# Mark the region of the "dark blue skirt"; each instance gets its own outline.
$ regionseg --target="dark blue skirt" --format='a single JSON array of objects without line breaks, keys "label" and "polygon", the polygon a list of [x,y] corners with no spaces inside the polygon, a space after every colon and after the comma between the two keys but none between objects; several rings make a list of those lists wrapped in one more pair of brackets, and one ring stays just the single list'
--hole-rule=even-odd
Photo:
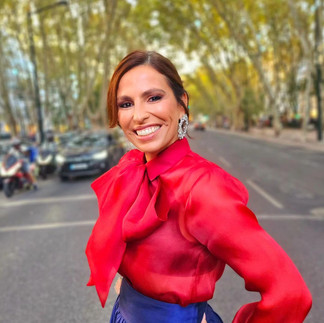
[{"label": "dark blue skirt", "polygon": [[206,317],[207,323],[223,323],[221,319],[206,302],[196,303],[183,307],[177,304],[168,303],[156,300],[146,296],[138,292],[129,285],[125,279],[123,279],[120,294],[115,303],[110,321],[110,323],[192,323],[201,323],[204,313],[206,313]]}]

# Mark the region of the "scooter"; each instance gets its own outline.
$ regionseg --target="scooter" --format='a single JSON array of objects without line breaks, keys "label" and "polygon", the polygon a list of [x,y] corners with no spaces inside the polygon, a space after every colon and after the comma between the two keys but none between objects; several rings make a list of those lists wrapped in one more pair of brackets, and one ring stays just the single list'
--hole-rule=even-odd
[{"label": "scooter", "polygon": [[23,165],[23,160],[14,154],[10,154],[6,155],[2,162],[0,170],[0,174],[3,180],[3,190],[6,197],[9,198],[13,195],[15,190],[25,188],[31,189],[33,185],[26,177],[24,173],[23,173],[21,169]]},{"label": "scooter", "polygon": [[46,148],[42,148],[39,152],[37,156],[36,161],[38,168],[38,172],[39,176],[43,179],[46,179],[48,174],[50,174],[54,173],[57,167],[56,162],[56,157],[55,159],[56,152],[50,149]]}]

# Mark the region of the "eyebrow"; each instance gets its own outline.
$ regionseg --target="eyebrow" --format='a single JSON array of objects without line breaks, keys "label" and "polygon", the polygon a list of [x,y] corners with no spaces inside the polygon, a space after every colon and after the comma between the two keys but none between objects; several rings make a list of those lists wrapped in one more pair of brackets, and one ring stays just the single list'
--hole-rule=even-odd
[{"label": "eyebrow", "polygon": [[[163,94],[167,93],[162,89],[158,88],[151,88],[153,89],[149,89],[143,92],[141,95],[142,98],[147,96],[155,92],[162,92]],[[126,100],[132,100],[130,99],[132,98],[127,95],[122,95],[124,96],[117,97],[117,101]]]},{"label": "eyebrow", "polygon": [[143,97],[147,96],[152,93],[155,92],[163,92],[163,94],[167,93],[162,89],[157,88],[153,88],[148,90],[147,90],[143,92],[141,96]]}]

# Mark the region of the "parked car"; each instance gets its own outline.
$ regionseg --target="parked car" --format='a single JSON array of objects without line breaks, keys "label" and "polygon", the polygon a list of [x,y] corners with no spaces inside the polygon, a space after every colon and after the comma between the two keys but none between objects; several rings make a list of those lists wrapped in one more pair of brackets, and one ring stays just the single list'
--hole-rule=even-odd
[{"label": "parked car", "polygon": [[58,145],[60,148],[64,148],[75,138],[79,136],[81,134],[76,131],[68,131],[70,132],[61,133],[63,134],[58,134],[56,137],[56,141]]},{"label": "parked car", "polygon": [[12,139],[12,135],[10,133],[4,132],[0,132],[0,142],[7,141],[8,141]]},{"label": "parked car", "polygon": [[58,173],[62,181],[64,181],[70,178],[100,174],[106,171],[118,163],[124,152],[122,145],[110,133],[104,132],[88,132],[74,137],[65,147],[65,148],[56,155],[56,160],[58,169]]},{"label": "parked car", "polygon": [[206,127],[205,123],[198,121],[194,123],[194,130],[198,130],[203,131],[207,128]]}]

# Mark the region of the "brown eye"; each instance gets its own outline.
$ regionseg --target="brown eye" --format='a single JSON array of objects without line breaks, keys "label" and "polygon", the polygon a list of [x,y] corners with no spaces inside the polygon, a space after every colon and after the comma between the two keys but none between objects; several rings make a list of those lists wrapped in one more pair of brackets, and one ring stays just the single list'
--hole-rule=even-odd
[{"label": "brown eye", "polygon": [[162,97],[158,95],[154,96],[153,96],[149,98],[149,102],[152,102],[159,101]]},{"label": "brown eye", "polygon": [[119,106],[117,107],[122,108],[128,108],[132,106],[132,103],[130,102],[125,102],[117,105]]}]

